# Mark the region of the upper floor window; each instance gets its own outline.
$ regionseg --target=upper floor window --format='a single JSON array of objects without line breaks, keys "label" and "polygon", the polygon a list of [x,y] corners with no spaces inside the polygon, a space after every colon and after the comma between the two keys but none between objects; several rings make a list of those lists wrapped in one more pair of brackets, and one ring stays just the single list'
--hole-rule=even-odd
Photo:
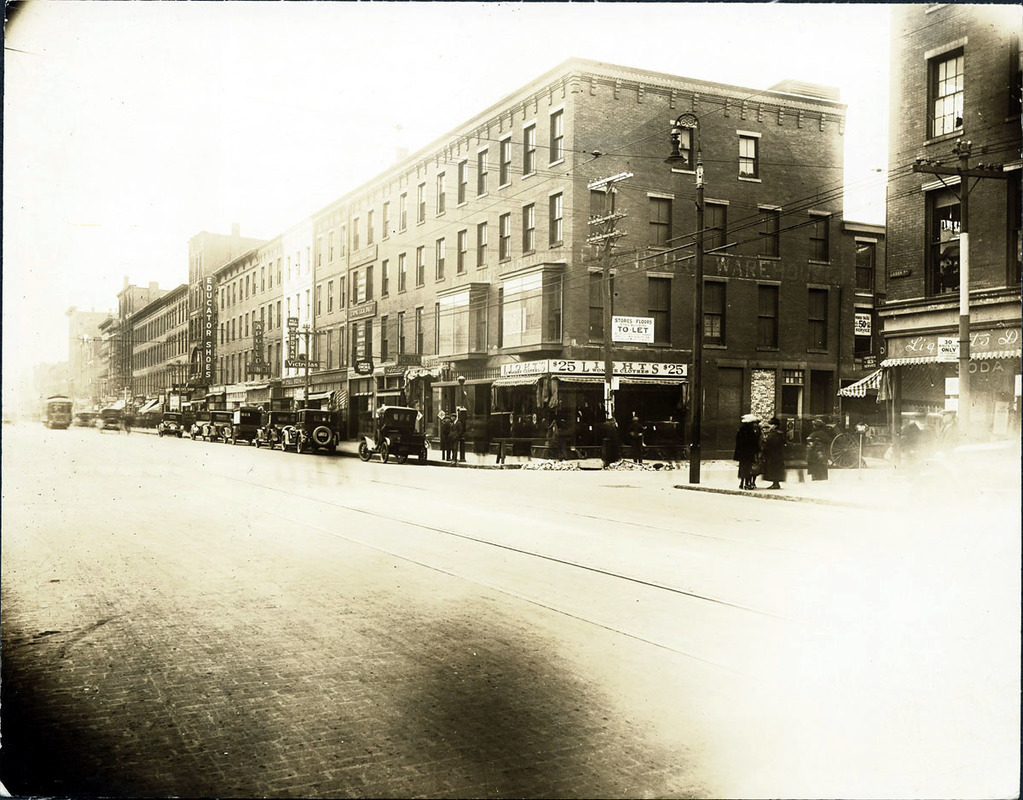
[{"label": "upper floor window", "polygon": [[930,135],[934,137],[961,131],[963,126],[964,90],[964,51],[960,49],[943,55],[931,60],[929,67],[930,71],[929,86],[931,104]]},{"label": "upper floor window", "polygon": [[671,239],[671,220],[672,202],[670,198],[648,197],[650,218],[649,237],[649,245],[653,247],[667,247]]},{"label": "upper floor window", "polygon": [[754,136],[739,135],[739,178],[759,179],[759,138]]},{"label": "upper floor window", "polygon": [[467,162],[463,160],[457,166],[457,203],[462,204],[466,202],[467,198]]},{"label": "upper floor window", "polygon": [[535,249],[535,204],[529,204],[523,207],[522,232],[522,248],[524,253],[532,253]]},{"label": "upper floor window", "polygon": [[811,288],[808,291],[808,338],[807,345],[809,350],[826,350],[828,345],[828,290]]},{"label": "upper floor window", "polygon": [[511,258],[511,213],[500,215],[499,222],[499,260],[505,260]]},{"label": "upper floor window", "polygon": [[703,308],[704,314],[704,333],[705,343],[724,346],[726,342],[725,335],[726,311],[726,283],[722,281],[709,281],[705,283]]},{"label": "upper floor window", "polygon": [[486,222],[477,224],[477,267],[485,266],[487,259],[488,233],[488,227]]},{"label": "upper floor window", "polygon": [[564,154],[563,146],[564,144],[564,113],[562,109],[551,114],[550,119],[550,164],[564,159]]},{"label": "upper floor window", "polygon": [[499,185],[503,186],[510,183],[511,151],[512,153],[511,138],[506,138],[500,142]]},{"label": "upper floor window", "polygon": [[467,250],[467,230],[460,230],[457,234],[457,246],[456,271],[460,274],[464,272],[466,268]]},{"label": "upper floor window", "polygon": [[[360,230],[359,232],[360,220],[359,216],[353,219],[352,230],[352,249],[356,252],[360,247]],[[289,257],[289,275],[290,273],[290,255]]]},{"label": "upper floor window", "polygon": [[420,183],[417,188],[417,223],[424,223],[426,218],[426,183]]},{"label": "upper floor window", "polygon": [[961,212],[961,206],[957,195],[951,190],[932,191],[927,194],[929,237],[929,247],[927,255],[927,286],[930,294],[941,294],[959,291]]},{"label": "upper floor window", "polygon": [[780,220],[781,212],[777,209],[760,208],[761,227],[759,232],[760,256],[776,257],[780,255]]},{"label": "upper floor window", "polygon": [[381,261],[381,297],[387,297],[389,294],[389,260],[385,259]]},{"label": "upper floor window", "polygon": [[407,193],[402,193],[399,197],[399,231],[405,231],[407,228]]},{"label": "upper floor window", "polygon": [[488,149],[483,149],[477,153],[477,196],[487,194],[488,172]]},{"label": "upper floor window", "polygon": [[382,231],[381,235],[383,240],[389,238],[390,228],[390,201],[385,201],[382,206]]},{"label": "upper floor window", "polygon": [[425,281],[425,246],[418,246],[416,250],[416,286],[422,286]]},{"label": "upper floor window", "polygon": [[535,173],[536,169],[536,127],[534,123],[524,128],[523,133],[523,176]]},{"label": "upper floor window", "polygon": [[758,285],[757,345],[758,348],[778,348],[778,309],[779,289],[778,285]]},{"label": "upper floor window", "polygon": [[371,246],[374,242],[374,210],[368,210],[366,217],[366,244]]},{"label": "upper floor window", "polygon": [[446,178],[445,173],[439,173],[436,180],[437,182],[436,192],[437,196],[436,200],[437,208],[436,213],[439,215],[445,213],[446,199]]},{"label": "upper floor window", "polygon": [[671,279],[664,277],[649,277],[648,282],[648,314],[654,321],[654,343],[669,344],[671,340]]},{"label": "upper floor window", "polygon": [[406,290],[407,273],[406,254],[401,252],[398,257],[398,292],[402,292]]},{"label": "upper floor window", "polygon": [[424,353],[424,337],[423,314],[423,307],[416,307],[415,312],[414,321],[415,353],[420,354]]},{"label": "upper floor window", "polygon": [[815,261],[826,262],[830,261],[830,216],[825,214],[816,214],[811,212],[810,234],[809,241],[810,246],[809,259]]},{"label": "upper floor window", "polygon": [[706,251],[722,248],[727,244],[727,215],[728,205],[724,203],[709,202],[705,203],[704,234],[705,239],[704,244]]},{"label": "upper floor window", "polygon": [[445,275],[446,247],[445,238],[436,239],[435,246],[435,278],[439,281],[444,279]]},{"label": "upper floor window", "polygon": [[876,255],[876,242],[856,241],[855,246],[855,289],[863,291],[874,291],[874,274]]},{"label": "upper floor window", "polygon": [[564,242],[563,219],[564,214],[563,203],[563,196],[560,192],[549,197],[549,242],[550,246],[556,246]]}]

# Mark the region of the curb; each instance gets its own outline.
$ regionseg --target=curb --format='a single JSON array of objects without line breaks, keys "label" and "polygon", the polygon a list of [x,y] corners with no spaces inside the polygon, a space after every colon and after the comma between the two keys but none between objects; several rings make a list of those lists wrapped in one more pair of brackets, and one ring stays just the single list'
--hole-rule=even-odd
[{"label": "curb", "polygon": [[695,485],[674,485],[674,489],[739,496],[744,497],[754,497],[778,501],[801,502],[861,509],[865,508],[862,504],[832,499],[807,497],[772,493],[767,490],[762,493],[758,491],[738,490],[720,488]]}]

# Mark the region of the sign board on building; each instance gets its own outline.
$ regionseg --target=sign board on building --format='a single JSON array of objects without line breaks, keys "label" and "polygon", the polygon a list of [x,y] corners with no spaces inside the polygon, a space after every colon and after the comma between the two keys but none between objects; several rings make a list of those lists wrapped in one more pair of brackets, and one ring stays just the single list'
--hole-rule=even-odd
[{"label": "sign board on building", "polygon": [[372,375],[374,369],[372,360],[362,359],[364,360],[357,360],[354,365],[355,372],[360,375]]},{"label": "sign board on building", "polygon": [[421,356],[417,353],[399,353],[396,357],[396,364],[403,367],[410,366],[420,366],[421,362]]},{"label": "sign board on building", "polygon": [[937,336],[937,354],[939,362],[954,362],[958,360],[959,356],[959,341],[957,337],[953,336]]},{"label": "sign board on building", "polygon": [[351,321],[367,317],[371,317],[376,315],[376,301],[372,301],[355,307],[350,308],[348,312],[348,320]]},{"label": "sign board on building", "polygon": [[[603,377],[605,369],[604,362],[595,360],[542,359],[528,362],[517,362],[501,365],[501,377],[544,375],[546,374],[571,376],[573,375]],[[613,366],[613,374],[622,377],[658,377],[683,378],[687,376],[688,365],[677,363],[651,362],[626,362],[614,361]]]},{"label": "sign board on building", "polygon": [[612,319],[612,340],[616,342],[628,342],[653,343],[654,339],[654,319],[646,317],[637,317],[615,316]]},{"label": "sign board on building", "polygon": [[862,358],[862,365],[864,369],[877,369],[877,356],[873,355],[864,355]]},{"label": "sign board on building", "polygon": [[288,369],[303,369],[308,368],[313,369],[317,369],[321,366],[318,361],[312,361],[301,357],[293,359],[286,359],[284,366]]},{"label": "sign board on building", "polygon": [[299,326],[299,317],[288,317],[286,323],[287,328],[290,330],[296,330]]},{"label": "sign board on building", "polygon": [[908,277],[913,271],[909,268],[902,268],[900,269],[893,269],[888,272],[888,278],[897,278]]},{"label": "sign board on building", "polygon": [[854,314],[854,335],[861,336],[870,336],[872,332],[872,316],[870,313],[858,312]]}]

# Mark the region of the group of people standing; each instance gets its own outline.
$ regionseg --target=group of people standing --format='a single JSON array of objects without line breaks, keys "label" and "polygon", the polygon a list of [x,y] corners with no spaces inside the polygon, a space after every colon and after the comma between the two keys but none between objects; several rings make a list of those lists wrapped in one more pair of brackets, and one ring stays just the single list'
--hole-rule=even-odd
[{"label": "group of people standing", "polygon": [[[779,489],[786,477],[785,458],[786,436],[782,429],[781,421],[775,416],[763,424],[755,414],[743,415],[736,437],[733,459],[738,462],[738,474],[741,490],[757,489],[756,480],[759,475],[771,483],[767,489]],[[807,467],[811,477],[815,481],[828,479],[828,446],[830,440],[822,420],[815,419],[812,424],[812,431],[805,439]]]},{"label": "group of people standing", "polygon": [[438,415],[440,442],[443,461],[465,462],[465,438],[466,430],[464,410],[460,408],[454,415],[441,410]]},{"label": "group of people standing", "polygon": [[737,432],[733,459],[738,462],[738,476],[740,480],[740,489],[747,490],[756,489],[756,480],[759,474],[772,483],[766,488],[773,489],[781,488],[780,484],[785,478],[784,451],[785,439],[779,418],[772,417],[761,430],[760,419],[751,413],[741,417],[741,424]]}]

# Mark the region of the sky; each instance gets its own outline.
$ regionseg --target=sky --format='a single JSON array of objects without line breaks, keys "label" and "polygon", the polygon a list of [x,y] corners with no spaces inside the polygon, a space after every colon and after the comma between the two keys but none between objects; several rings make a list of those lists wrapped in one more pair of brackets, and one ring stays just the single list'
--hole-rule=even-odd
[{"label": "sky", "polygon": [[876,223],[884,222],[884,175],[887,165],[889,6],[865,4],[619,3],[161,2],[30,2],[8,21],[5,34],[3,238],[3,373],[6,377],[35,363],[68,359],[67,309],[112,311],[126,275],[135,284],[172,288],[187,280],[187,240],[201,230],[227,234],[237,222],[244,237],[271,238],[389,167],[399,147],[413,153],[571,56],[758,89],[792,78],[838,87],[846,111],[846,219]]}]

